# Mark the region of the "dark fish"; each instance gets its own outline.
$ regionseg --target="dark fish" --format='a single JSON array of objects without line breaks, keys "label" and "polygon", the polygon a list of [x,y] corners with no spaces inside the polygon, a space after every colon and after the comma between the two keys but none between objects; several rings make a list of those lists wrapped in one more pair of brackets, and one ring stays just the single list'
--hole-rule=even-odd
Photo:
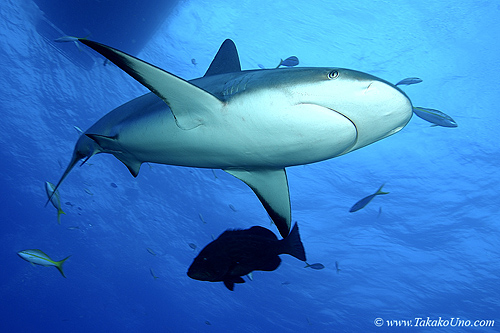
[{"label": "dark fish", "polygon": [[423,81],[422,79],[415,77],[410,77],[402,80],[395,84],[395,86],[402,85],[410,85],[419,83]]},{"label": "dark fish", "polygon": [[291,67],[297,66],[299,63],[299,61],[297,57],[296,56],[292,56],[290,57],[289,57],[284,60],[281,59],[281,60],[279,64],[276,68],[279,68],[280,66]]},{"label": "dark fish", "polygon": [[73,204],[72,203],[68,201],[69,202],[65,202],[66,205],[73,207],[75,205]]},{"label": "dark fish", "polygon": [[189,247],[193,249],[194,251],[197,247],[196,244],[192,243],[188,243]]},{"label": "dark fish", "polygon": [[208,325],[212,325],[211,324],[208,320],[204,322],[206,323],[204,324]]},{"label": "dark fish", "polygon": [[292,283],[288,281],[285,281],[280,284],[285,285],[289,285]]},{"label": "dark fish", "polygon": [[197,62],[195,58],[193,58],[192,57],[191,62],[195,67],[197,64]]},{"label": "dark fish", "polygon": [[289,254],[300,260],[305,261],[306,257],[299,233],[297,222],[286,239],[278,240],[273,232],[265,228],[258,226],[243,230],[228,230],[221,234],[218,238],[207,245],[194,260],[187,273],[190,278],[197,280],[213,282],[223,282],[226,287],[232,291],[235,283],[245,283],[242,277],[256,270],[267,271],[275,271],[281,263],[280,254]]},{"label": "dark fish", "polygon": [[110,186],[114,188],[115,188],[119,187],[114,183],[112,183],[114,182],[110,183]]},{"label": "dark fish", "polygon": [[303,268],[311,268],[316,270],[320,270],[325,268],[326,267],[322,264],[320,263],[308,264],[306,261],[306,266]]},{"label": "dark fish", "polygon": [[342,270],[339,268],[339,264],[338,261],[335,261],[336,272],[338,273]]},{"label": "dark fish", "polygon": [[363,198],[354,204],[349,211],[351,212],[355,212],[365,207],[375,196],[380,195],[387,194],[390,192],[383,192],[382,189],[385,184],[383,184],[375,193]]},{"label": "dark fish", "polygon": [[413,110],[414,114],[423,119],[434,124],[435,126],[450,127],[458,127],[457,123],[449,116],[442,112],[434,109],[419,107],[414,107]]},{"label": "dark fish", "polygon": [[236,208],[231,204],[227,205],[229,206],[229,208],[235,212],[237,212]]}]

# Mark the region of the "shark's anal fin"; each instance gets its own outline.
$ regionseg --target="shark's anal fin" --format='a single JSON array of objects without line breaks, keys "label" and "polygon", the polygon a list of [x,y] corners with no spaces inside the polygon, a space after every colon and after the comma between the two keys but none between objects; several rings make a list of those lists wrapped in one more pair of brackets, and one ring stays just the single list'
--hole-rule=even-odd
[{"label": "shark's anal fin", "polygon": [[281,235],[285,237],[289,234],[291,223],[291,211],[288,184],[285,169],[258,170],[229,169],[224,171],[245,182],[255,193],[265,208],[277,227]]},{"label": "shark's anal fin", "polygon": [[108,59],[150,90],[164,101],[170,108],[178,126],[182,129],[188,130],[198,127],[211,117],[213,112],[220,110],[224,105],[222,101],[209,93],[182,79],[168,72],[121,51],[105,45],[86,39],[78,39],[79,41],[93,49]]},{"label": "shark's anal fin", "polygon": [[85,135],[91,139],[99,145],[103,151],[112,154],[126,166],[134,177],[137,177],[138,173],[139,173],[142,162],[135,159],[131,159],[129,154],[123,153],[122,149],[119,144],[117,136],[105,136],[96,134],[92,134],[86,133]]}]

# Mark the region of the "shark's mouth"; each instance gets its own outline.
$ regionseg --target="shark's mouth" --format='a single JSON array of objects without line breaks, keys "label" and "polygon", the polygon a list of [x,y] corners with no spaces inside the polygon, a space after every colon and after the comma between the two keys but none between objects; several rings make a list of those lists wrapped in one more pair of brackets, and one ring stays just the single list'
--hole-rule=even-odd
[{"label": "shark's mouth", "polygon": [[356,133],[355,135],[355,139],[354,139],[352,144],[345,149],[340,155],[342,155],[348,152],[357,144],[359,136],[359,132],[357,127],[354,121],[353,121],[347,116],[341,112],[340,112],[337,110],[328,107],[324,107],[327,109],[331,111],[336,113],[344,118],[350,122],[354,128]]}]

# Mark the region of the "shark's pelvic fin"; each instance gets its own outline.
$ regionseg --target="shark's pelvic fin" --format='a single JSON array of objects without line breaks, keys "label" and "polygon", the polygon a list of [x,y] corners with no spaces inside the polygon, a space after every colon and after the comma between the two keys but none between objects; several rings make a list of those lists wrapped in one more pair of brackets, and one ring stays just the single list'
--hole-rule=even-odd
[{"label": "shark's pelvic fin", "polygon": [[213,95],[174,75],[157,67],[116,49],[87,39],[79,39],[79,41],[93,49],[108,59],[158,96],[165,101],[170,108],[178,126],[182,129],[188,130],[202,125],[207,119],[211,118],[213,111],[221,109],[224,103]]},{"label": "shark's pelvic fin", "polygon": [[291,211],[288,184],[285,169],[261,170],[228,169],[224,171],[245,182],[255,193],[265,208],[277,227],[280,233],[283,237],[287,236],[290,230],[291,224]]},{"label": "shark's pelvic fin", "polygon": [[135,159],[131,159],[129,154],[123,154],[122,149],[119,145],[116,136],[106,136],[94,134],[85,134],[90,138],[96,142],[103,150],[114,155],[118,159],[126,166],[134,177],[138,176],[142,162]]},{"label": "shark's pelvic fin", "polygon": [[241,71],[241,66],[238,53],[236,47],[234,43],[231,39],[226,39],[222,44],[213,60],[205,74],[204,77],[221,74],[232,73]]}]

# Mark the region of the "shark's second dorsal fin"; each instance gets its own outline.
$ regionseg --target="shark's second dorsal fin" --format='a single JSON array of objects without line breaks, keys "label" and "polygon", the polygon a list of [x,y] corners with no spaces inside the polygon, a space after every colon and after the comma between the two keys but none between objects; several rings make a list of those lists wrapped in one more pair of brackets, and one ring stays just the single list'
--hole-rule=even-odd
[{"label": "shark's second dorsal fin", "polygon": [[216,97],[204,90],[170,73],[150,64],[128,54],[103,44],[98,43],[87,39],[78,39],[79,41],[93,49],[108,59],[158,96],[169,106],[179,128],[186,130],[192,129],[201,125],[211,117],[215,111],[223,107],[224,103]]},{"label": "shark's second dorsal fin", "polygon": [[236,47],[234,43],[231,39],[226,39],[222,44],[219,49],[219,50],[210,65],[204,76],[204,77],[221,74],[232,73],[241,71],[241,67],[238,53]]}]

